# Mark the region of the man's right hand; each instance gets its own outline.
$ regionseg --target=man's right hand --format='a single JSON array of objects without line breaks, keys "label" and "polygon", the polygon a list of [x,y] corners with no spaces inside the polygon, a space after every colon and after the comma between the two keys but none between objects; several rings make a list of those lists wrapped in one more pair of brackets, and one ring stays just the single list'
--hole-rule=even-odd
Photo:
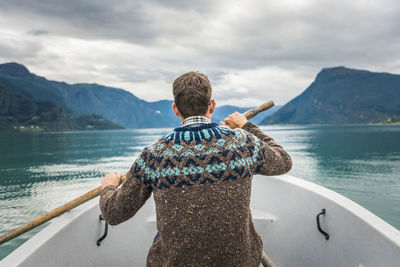
[{"label": "man's right hand", "polygon": [[240,113],[239,112],[235,112],[231,114],[223,121],[225,122],[220,122],[220,125],[229,127],[229,128],[233,129],[238,128],[242,128],[246,123],[248,121],[246,117]]}]

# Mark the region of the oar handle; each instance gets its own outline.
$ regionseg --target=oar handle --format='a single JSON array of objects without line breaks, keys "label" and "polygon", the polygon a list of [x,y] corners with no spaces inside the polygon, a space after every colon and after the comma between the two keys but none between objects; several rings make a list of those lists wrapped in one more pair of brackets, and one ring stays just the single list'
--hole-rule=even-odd
[{"label": "oar handle", "polygon": [[248,119],[248,120],[252,118],[257,115],[257,114],[270,108],[274,106],[274,102],[271,100],[270,100],[253,109],[247,111],[242,114]]},{"label": "oar handle", "polygon": [[[28,231],[70,210],[100,195],[101,190],[101,186],[96,188],[73,200],[45,214],[40,216],[33,220],[23,225],[4,235],[0,236],[0,245]],[[254,109],[247,111],[242,114],[248,119],[249,119],[255,116],[259,113],[274,106],[273,101],[269,101]],[[120,184],[126,181],[128,175],[124,174],[121,177]]]}]

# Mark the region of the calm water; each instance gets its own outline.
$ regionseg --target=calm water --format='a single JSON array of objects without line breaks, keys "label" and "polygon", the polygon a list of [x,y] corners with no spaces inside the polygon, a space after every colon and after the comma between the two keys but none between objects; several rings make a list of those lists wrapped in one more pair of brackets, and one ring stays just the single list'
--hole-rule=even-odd
[{"label": "calm water", "polygon": [[[0,235],[74,198],[99,185],[101,177],[108,172],[126,172],[143,147],[151,143],[159,137],[168,133],[170,129],[147,129],[145,130],[129,130],[82,132],[32,133],[0,134]],[[290,174],[324,186],[342,194],[365,207],[400,230],[400,126],[378,126],[362,125],[360,126],[309,126],[305,127],[291,126],[280,127],[276,126],[263,127],[264,131],[285,147],[291,154],[294,164]],[[0,259],[4,257],[39,230],[38,229],[0,246]]]}]

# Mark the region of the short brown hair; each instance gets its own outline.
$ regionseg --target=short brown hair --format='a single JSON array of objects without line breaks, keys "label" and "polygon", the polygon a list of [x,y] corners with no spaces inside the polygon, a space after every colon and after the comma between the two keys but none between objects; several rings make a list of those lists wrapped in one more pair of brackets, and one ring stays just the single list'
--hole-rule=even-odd
[{"label": "short brown hair", "polygon": [[208,79],[205,75],[198,72],[189,72],[180,76],[174,81],[173,86],[173,92],[175,104],[179,112],[184,119],[191,116],[197,116],[206,114],[210,103],[212,90],[211,85]]}]

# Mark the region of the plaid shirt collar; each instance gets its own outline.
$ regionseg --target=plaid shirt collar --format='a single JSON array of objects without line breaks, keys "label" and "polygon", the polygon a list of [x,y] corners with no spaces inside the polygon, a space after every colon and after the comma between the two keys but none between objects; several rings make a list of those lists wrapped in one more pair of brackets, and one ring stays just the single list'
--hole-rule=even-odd
[{"label": "plaid shirt collar", "polygon": [[181,123],[180,127],[193,126],[199,126],[203,124],[211,123],[211,122],[208,118],[201,116],[192,116],[187,118]]}]

